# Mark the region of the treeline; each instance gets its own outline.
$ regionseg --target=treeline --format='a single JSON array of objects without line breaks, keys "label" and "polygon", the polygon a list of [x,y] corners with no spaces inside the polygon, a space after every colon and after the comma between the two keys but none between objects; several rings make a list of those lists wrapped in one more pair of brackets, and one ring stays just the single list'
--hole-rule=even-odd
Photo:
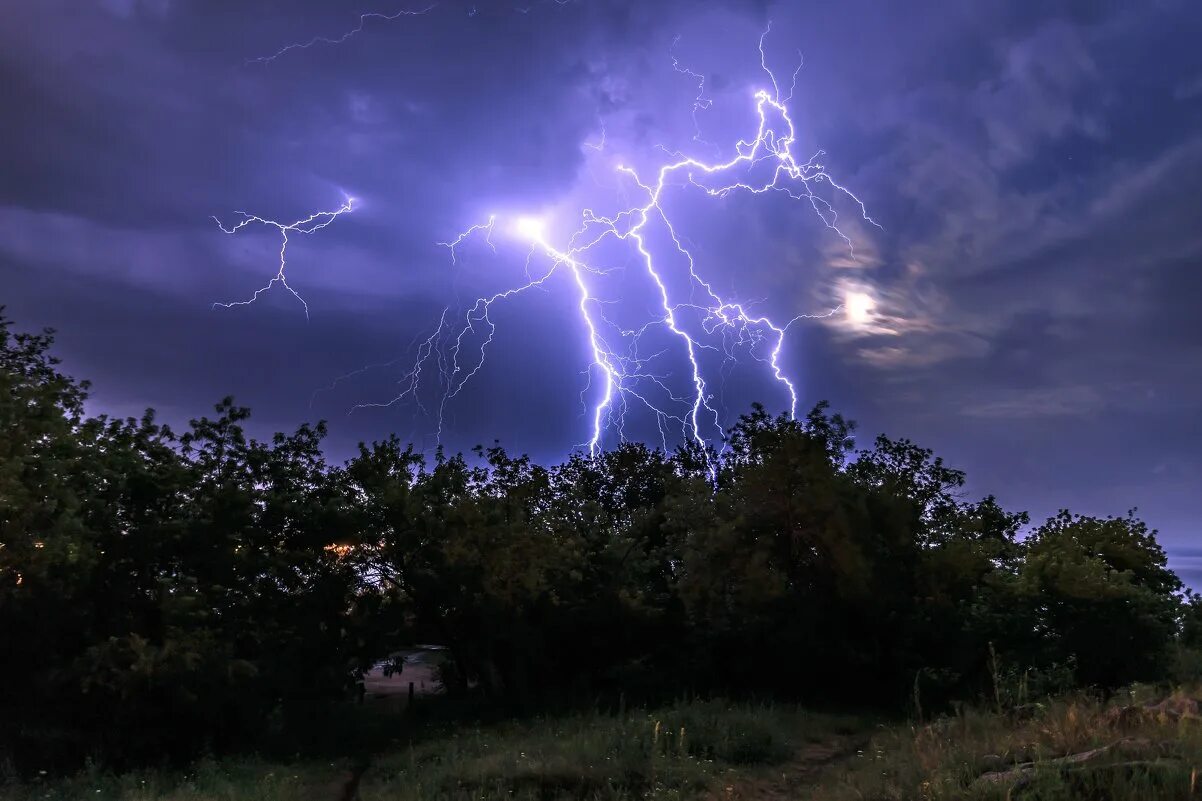
[{"label": "treeline", "polygon": [[1190,670],[1202,638],[1202,609],[1170,571],[1153,534],[1134,516],[1100,519],[1062,513],[1019,541],[1027,516],[960,496],[965,476],[909,441],[878,438],[870,450],[854,451],[851,424],[820,405],[802,421],[770,416],[757,407],[733,428],[721,454],[686,447],[670,455],[635,444],[546,468],[496,448],[427,460],[394,437],[365,447],[342,467],[323,461],[321,424],[256,443],[240,427],[249,413],[227,400],[179,435],[152,418],[118,420],[84,413],[87,385],[61,374],[49,352],[50,334],[16,334],[0,319],[0,756],[22,769],[65,766],[88,757],[119,765],[254,747],[266,729],[347,697],[360,671],[402,642],[431,641],[449,646],[448,690],[475,692],[513,710],[695,695],[770,696],[832,706],[893,707],[1083,686],[1110,688]]}]

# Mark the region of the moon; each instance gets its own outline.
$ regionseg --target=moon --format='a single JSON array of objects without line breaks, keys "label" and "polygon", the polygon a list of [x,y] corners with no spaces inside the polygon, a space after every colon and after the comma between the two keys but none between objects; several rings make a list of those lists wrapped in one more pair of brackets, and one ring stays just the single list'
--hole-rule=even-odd
[{"label": "moon", "polygon": [[847,318],[851,323],[858,325],[866,324],[871,318],[876,306],[876,300],[870,295],[861,291],[851,291],[845,296],[844,307]]}]

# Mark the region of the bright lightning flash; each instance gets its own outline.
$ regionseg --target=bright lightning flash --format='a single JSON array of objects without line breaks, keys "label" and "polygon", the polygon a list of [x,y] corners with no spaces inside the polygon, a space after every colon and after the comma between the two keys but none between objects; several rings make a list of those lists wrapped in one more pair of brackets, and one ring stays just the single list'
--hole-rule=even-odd
[{"label": "bright lightning flash", "polygon": [[519,217],[514,223],[513,228],[514,232],[520,237],[535,243],[541,243],[543,238],[546,227],[546,223],[541,219],[533,217]]},{"label": "bright lightning flash", "polygon": [[[838,308],[822,315],[801,315],[779,322],[721,297],[702,274],[661,202],[669,188],[691,187],[717,199],[738,192],[757,194],[780,192],[810,205],[821,221],[851,247],[851,239],[840,230],[830,195],[839,194],[853,202],[864,220],[876,226],[858,197],[834,180],[819,161],[822,151],[804,160],[793,152],[797,134],[787,106],[793,88],[783,99],[776,78],[763,62],[765,33],[760,40],[761,62],[774,90],[754,93],[758,124],[753,136],[736,143],[731,159],[711,163],[677,154],[646,181],[633,168],[618,168],[642,193],[644,200],[605,217],[584,209],[580,226],[562,248],[549,243],[546,222],[537,217],[518,217],[506,222],[494,215],[486,223],[469,228],[447,244],[452,250],[473,234],[486,229],[491,238],[494,222],[528,245],[527,283],[478,299],[456,323],[444,312],[437,328],[418,349],[416,364],[402,379],[401,391],[393,400],[370,406],[386,406],[417,394],[427,363],[433,361],[441,399],[436,417],[440,436],[446,405],[482,367],[496,328],[489,316],[493,304],[546,284],[565,272],[575,293],[581,328],[592,354],[583,397],[593,389],[588,450],[596,453],[609,429],[624,440],[626,419],[631,408],[645,408],[654,416],[664,449],[672,436],[689,439],[704,447],[725,435],[701,356],[706,351],[732,361],[740,350],[763,364],[786,396],[790,415],[797,413],[798,389],[781,365],[787,330],[801,319],[834,315]],[[608,271],[589,262],[594,249],[607,239],[628,244],[644,271],[654,315],[637,328],[622,327],[606,316],[606,309],[619,301],[601,296],[597,279]],[[658,366],[670,350],[658,342],[649,347],[642,340],[654,330],[679,343],[674,352],[688,360],[684,393],[669,385],[671,373]],[[871,313],[871,297],[858,295],[847,298],[847,314],[855,319]],[[546,265],[532,275],[530,265],[536,257]],[[710,107],[699,94],[693,110]],[[662,239],[670,244],[661,250],[651,243]],[[684,284],[687,292],[674,292],[670,287]]]}]

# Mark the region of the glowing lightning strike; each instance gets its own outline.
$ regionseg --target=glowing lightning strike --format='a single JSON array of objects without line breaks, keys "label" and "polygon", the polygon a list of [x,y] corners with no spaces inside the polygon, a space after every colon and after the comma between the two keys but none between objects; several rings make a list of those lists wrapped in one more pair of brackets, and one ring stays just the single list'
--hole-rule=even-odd
[{"label": "glowing lightning strike", "polygon": [[226,228],[218,217],[213,216],[214,220],[223,232],[232,235],[251,224],[260,224],[278,229],[281,235],[281,246],[279,252],[279,267],[275,276],[269,280],[267,284],[255,291],[251,297],[245,300],[223,303],[214,303],[213,307],[231,308],[237,306],[249,305],[255,302],[261,294],[269,290],[278,283],[290,292],[302,304],[307,320],[309,315],[308,305],[302,297],[288,284],[286,274],[289,233],[310,234],[327,226],[342,214],[353,210],[354,199],[348,197],[340,207],[333,211],[317,212],[303,219],[287,224],[263,218],[242,211],[236,212],[243,218],[231,228]]},{"label": "glowing lightning strike", "polygon": [[[824,187],[852,201],[865,221],[879,228],[860,199],[830,176],[820,161],[822,150],[805,160],[793,154],[797,134],[787,106],[796,83],[799,66],[786,96],[764,58],[764,41],[770,26],[759,41],[761,64],[773,88],[754,93],[758,123],[753,137],[736,142],[731,158],[711,163],[676,153],[655,171],[654,180],[644,180],[633,168],[617,167],[641,192],[644,199],[605,217],[583,209],[580,228],[569,237],[566,248],[551,244],[544,221],[527,217],[511,219],[494,215],[443,243],[456,263],[456,248],[481,231],[495,253],[492,236],[497,229],[529,246],[526,262],[527,282],[476,300],[462,317],[443,314],[436,328],[419,348],[414,366],[402,378],[400,391],[393,400],[369,406],[386,406],[412,396],[420,407],[419,385],[425,375],[433,375],[438,387],[437,432],[440,437],[447,405],[482,368],[496,329],[490,315],[494,304],[536,288],[548,288],[556,277],[565,273],[574,288],[577,309],[591,355],[587,382],[580,398],[594,391],[587,446],[595,454],[609,429],[624,440],[627,415],[636,404],[652,412],[665,450],[671,437],[680,436],[704,448],[725,435],[706,375],[707,352],[727,364],[742,351],[763,364],[787,396],[789,415],[796,415],[798,390],[780,362],[788,330],[799,321],[835,315],[839,307],[821,315],[799,315],[781,323],[720,296],[704,276],[662,203],[668,188],[698,189],[709,197],[724,198],[737,191],[757,195],[773,191],[807,202],[822,222],[851,248],[851,239],[839,228],[834,203],[814,190]],[[624,328],[606,315],[606,307],[618,303],[598,291],[606,270],[589,263],[593,250],[605,240],[627,243],[637,255],[656,310],[640,327]],[[672,389],[672,373],[657,367],[659,360],[677,351],[687,359],[686,393]],[[701,76],[680,66],[673,56],[673,69],[700,80],[693,112],[710,107]],[[536,257],[548,263],[531,274],[531,264]],[[656,236],[669,244],[657,255]],[[657,331],[668,336],[648,342],[644,339]],[[422,369],[432,361],[437,370]]]}]

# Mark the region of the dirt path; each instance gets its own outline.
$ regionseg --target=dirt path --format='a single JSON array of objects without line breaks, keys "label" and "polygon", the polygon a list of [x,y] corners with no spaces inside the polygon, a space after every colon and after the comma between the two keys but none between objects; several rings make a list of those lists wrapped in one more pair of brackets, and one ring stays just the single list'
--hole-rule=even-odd
[{"label": "dirt path", "polygon": [[370,762],[368,759],[364,759],[354,765],[341,789],[340,793],[337,797],[337,801],[358,801],[359,797],[359,786],[363,776],[369,766]]},{"label": "dirt path", "polygon": [[855,757],[856,753],[866,747],[867,739],[848,737],[804,745],[789,762],[771,768],[735,778],[710,798],[714,801],[783,801],[787,799],[804,798],[804,788],[813,786],[828,768]]}]

